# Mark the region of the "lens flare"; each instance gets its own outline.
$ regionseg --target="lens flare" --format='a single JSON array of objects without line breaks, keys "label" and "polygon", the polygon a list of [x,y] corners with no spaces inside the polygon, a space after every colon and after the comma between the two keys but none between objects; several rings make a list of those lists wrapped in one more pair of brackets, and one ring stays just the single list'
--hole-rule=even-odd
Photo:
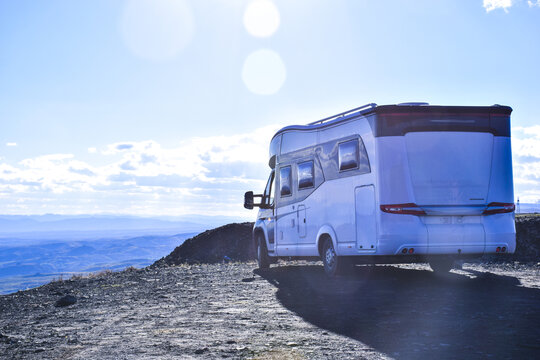
[{"label": "lens flare", "polygon": [[280,17],[278,9],[272,1],[266,0],[255,0],[248,5],[244,14],[244,25],[249,34],[256,37],[268,37],[275,33],[280,23]]},{"label": "lens flare", "polygon": [[246,59],[243,66],[242,77],[244,83],[251,92],[261,95],[269,95],[277,93],[285,82],[286,76],[286,68],[280,56],[274,51],[266,49],[261,49],[250,54]]}]

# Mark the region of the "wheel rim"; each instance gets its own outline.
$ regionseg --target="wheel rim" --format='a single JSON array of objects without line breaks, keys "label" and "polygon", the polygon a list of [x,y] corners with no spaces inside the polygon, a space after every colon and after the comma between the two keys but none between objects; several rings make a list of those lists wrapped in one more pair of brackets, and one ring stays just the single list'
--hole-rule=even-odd
[{"label": "wheel rim", "polygon": [[336,259],[336,255],[334,250],[332,247],[328,247],[326,251],[325,256],[327,266],[331,268],[334,266]]}]

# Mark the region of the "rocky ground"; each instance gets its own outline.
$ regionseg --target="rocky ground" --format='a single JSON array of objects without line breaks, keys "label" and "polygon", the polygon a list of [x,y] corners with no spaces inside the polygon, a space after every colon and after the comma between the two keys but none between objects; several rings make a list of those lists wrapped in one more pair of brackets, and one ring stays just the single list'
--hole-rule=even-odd
[{"label": "rocky ground", "polygon": [[[331,280],[326,278],[320,265],[312,263],[283,262],[265,271],[254,270],[255,262],[241,263],[164,266],[54,282],[39,288],[0,297],[0,357],[18,359],[110,359],[227,358],[292,359],[405,358],[444,359],[469,358],[515,359],[536,358],[540,350],[540,266],[536,264],[468,264],[444,277],[437,276],[424,265],[382,266],[358,266],[350,276]],[[66,295],[75,296],[76,304],[58,308],[57,301]]]},{"label": "rocky ground", "polygon": [[515,256],[486,258],[482,262],[468,263],[444,276],[434,274],[427,265],[357,266],[351,274],[340,278],[328,279],[319,263],[299,262],[281,262],[264,271],[255,270],[251,240],[251,223],[233,224],[199,234],[150,267],[56,281],[38,288],[0,297],[0,359],[153,359],[186,358],[322,359],[391,358],[454,359],[459,358],[518,359],[538,358],[540,349],[540,217],[525,216],[516,219],[518,246]]}]

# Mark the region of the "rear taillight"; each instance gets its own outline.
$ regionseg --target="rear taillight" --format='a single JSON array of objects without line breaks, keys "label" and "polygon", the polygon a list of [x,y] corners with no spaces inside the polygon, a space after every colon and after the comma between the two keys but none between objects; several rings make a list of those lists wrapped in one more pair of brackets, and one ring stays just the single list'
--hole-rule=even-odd
[{"label": "rear taillight", "polygon": [[487,215],[503,213],[509,213],[515,211],[515,204],[513,203],[503,203],[493,202],[489,204],[488,204],[487,208],[483,211],[483,215]]},{"label": "rear taillight", "polygon": [[382,205],[380,205],[380,207],[381,211],[394,214],[398,214],[421,215],[426,215],[425,211],[413,203],[407,203],[405,204]]}]

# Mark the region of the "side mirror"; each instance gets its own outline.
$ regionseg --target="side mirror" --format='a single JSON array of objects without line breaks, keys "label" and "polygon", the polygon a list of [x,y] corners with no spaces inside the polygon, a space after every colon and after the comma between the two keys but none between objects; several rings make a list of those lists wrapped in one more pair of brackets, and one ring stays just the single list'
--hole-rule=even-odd
[{"label": "side mirror", "polygon": [[249,209],[253,209],[254,205],[254,198],[253,191],[249,191],[245,193],[244,198],[244,208]]}]

